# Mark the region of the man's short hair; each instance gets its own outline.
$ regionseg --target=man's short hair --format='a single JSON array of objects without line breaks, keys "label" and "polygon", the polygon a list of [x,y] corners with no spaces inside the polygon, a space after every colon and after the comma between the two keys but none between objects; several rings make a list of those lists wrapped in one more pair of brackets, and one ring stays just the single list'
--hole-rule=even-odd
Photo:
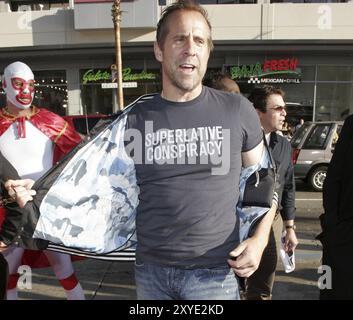
[{"label": "man's short hair", "polygon": [[208,16],[207,11],[201,6],[193,0],[180,0],[165,8],[162,13],[161,17],[157,25],[156,39],[158,44],[160,48],[163,48],[164,43],[166,36],[168,32],[167,23],[169,16],[173,13],[177,11],[183,10],[188,11],[195,11],[200,13],[204,18],[208,26],[210,31],[210,35],[208,39],[208,45],[211,52],[213,49],[213,45],[211,33],[212,28]]},{"label": "man's short hair", "polygon": [[282,96],[283,99],[285,95],[284,91],[279,88],[278,88],[271,86],[264,86],[262,87],[255,87],[248,98],[253,104],[256,110],[257,108],[261,113],[266,113],[267,109],[267,100],[269,96],[273,95],[273,94]]},{"label": "man's short hair", "polygon": [[[240,88],[239,87],[236,83],[231,77],[231,76],[227,74],[220,71],[216,71],[218,72],[211,72],[210,74],[203,82],[204,85],[215,89],[225,91],[229,91],[228,87],[224,82],[225,79],[230,80],[234,82],[234,86]],[[239,93],[240,93],[240,89],[239,89]]]}]

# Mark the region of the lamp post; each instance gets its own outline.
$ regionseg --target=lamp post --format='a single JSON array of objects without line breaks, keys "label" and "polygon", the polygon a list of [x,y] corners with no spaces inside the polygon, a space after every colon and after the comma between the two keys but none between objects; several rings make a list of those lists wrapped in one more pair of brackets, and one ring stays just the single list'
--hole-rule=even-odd
[{"label": "lamp post", "polygon": [[[122,11],[120,10],[120,6],[121,0],[114,0],[114,3],[112,7],[112,14],[114,26],[115,34],[115,67],[113,64],[112,69],[116,69],[117,81],[117,104],[120,110],[123,110],[124,106],[123,90],[122,83],[122,65],[121,48],[120,29],[121,15]],[[118,110],[113,110],[116,111]]]}]

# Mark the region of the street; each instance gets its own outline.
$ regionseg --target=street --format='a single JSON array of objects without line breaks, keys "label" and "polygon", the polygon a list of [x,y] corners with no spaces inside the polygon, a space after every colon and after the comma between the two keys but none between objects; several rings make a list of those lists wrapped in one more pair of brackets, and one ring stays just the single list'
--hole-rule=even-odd
[{"label": "street", "polygon": [[[321,254],[321,248],[318,241],[314,238],[320,231],[318,216],[323,212],[322,205],[322,193],[312,192],[309,187],[302,183],[298,182],[297,187],[296,199],[297,215],[296,221],[299,244],[296,251],[296,270],[288,275],[283,270],[282,264],[279,260],[277,269],[276,278],[273,295],[273,299],[278,300],[295,300],[318,299],[319,289],[318,291],[317,282],[319,275],[317,271],[320,264]],[[77,275],[85,292],[86,299],[93,300],[110,299],[119,300],[136,299],[134,280],[133,263],[131,262],[120,263],[114,262],[108,262],[86,259],[88,260],[76,262],[74,265]],[[51,269],[37,269],[33,270],[32,279],[32,289],[20,289],[18,298],[23,299],[45,300],[50,299],[65,299],[65,295],[64,291],[58,283]]]},{"label": "street", "polygon": [[296,270],[288,275],[284,272],[280,261],[278,264],[273,295],[273,299],[284,300],[295,300],[318,299],[319,292],[317,282],[319,277],[318,268],[321,264],[320,262],[321,256],[321,245],[319,241],[315,240],[316,235],[320,233],[321,229],[319,223],[319,215],[323,212],[322,201],[322,192],[312,192],[310,188],[306,184],[297,181],[296,204],[296,231],[299,242],[296,252]]}]

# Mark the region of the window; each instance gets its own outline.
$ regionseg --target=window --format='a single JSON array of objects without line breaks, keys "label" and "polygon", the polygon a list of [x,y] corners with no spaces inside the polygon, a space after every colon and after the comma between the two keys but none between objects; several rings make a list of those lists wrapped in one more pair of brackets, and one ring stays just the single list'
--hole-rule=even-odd
[{"label": "window", "polygon": [[66,71],[62,70],[52,70],[48,71],[34,71],[36,86],[36,90],[34,99],[33,104],[39,107],[44,107],[62,116],[66,115],[66,111],[68,106],[68,95],[66,75]]},{"label": "window", "polygon": [[350,0],[270,0],[270,3],[343,3],[350,2]]},{"label": "window", "polygon": [[69,8],[69,0],[10,0],[10,5],[11,11],[36,11],[49,10],[55,8]]},{"label": "window", "polygon": [[353,84],[349,83],[336,83],[318,83],[317,86],[316,108],[316,112],[315,121],[344,120],[348,115],[352,113],[353,107]]},{"label": "window", "polygon": [[353,66],[325,66],[319,65],[318,68],[318,81],[353,81]]},{"label": "window", "polygon": [[319,124],[314,127],[307,138],[303,147],[305,149],[324,149],[325,147],[328,135],[330,132],[331,125],[329,124]]},{"label": "window", "polygon": [[257,3],[257,0],[199,0],[198,3],[202,5],[213,4],[240,4],[253,3]]},{"label": "window", "polygon": [[310,128],[311,124],[307,122],[305,122],[295,133],[291,141],[292,148],[297,148],[306,134]]}]

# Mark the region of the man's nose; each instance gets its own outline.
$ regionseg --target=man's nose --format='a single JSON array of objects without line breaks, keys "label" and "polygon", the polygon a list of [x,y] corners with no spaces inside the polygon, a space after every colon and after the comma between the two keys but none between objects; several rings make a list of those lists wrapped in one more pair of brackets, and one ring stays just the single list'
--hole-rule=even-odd
[{"label": "man's nose", "polygon": [[185,54],[190,55],[195,55],[196,51],[195,43],[192,37],[190,36],[186,38],[185,45]]}]

